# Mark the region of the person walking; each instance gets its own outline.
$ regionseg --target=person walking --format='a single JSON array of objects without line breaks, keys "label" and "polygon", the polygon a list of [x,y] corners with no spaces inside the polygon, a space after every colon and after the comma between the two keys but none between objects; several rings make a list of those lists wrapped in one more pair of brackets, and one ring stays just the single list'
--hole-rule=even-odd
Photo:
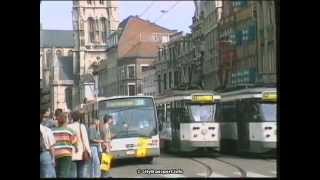
[{"label": "person walking", "polygon": [[104,141],[102,139],[100,135],[99,126],[99,122],[97,119],[96,121],[92,121],[92,122],[90,125],[88,132],[89,136],[90,146],[92,154],[91,167],[90,166],[91,171],[89,172],[91,172],[90,176],[96,178],[100,177],[101,176],[100,165],[100,159],[101,155],[99,155],[100,151],[101,145]]},{"label": "person walking", "polygon": [[72,129],[76,134],[78,141],[78,146],[77,144],[78,152],[74,153],[72,157],[72,174],[74,178],[79,178],[90,177],[90,161],[92,156],[87,131],[85,125],[79,122],[80,120],[80,113],[77,111],[71,113],[71,117],[73,122],[67,126]]},{"label": "person walking", "polygon": [[[111,142],[112,138],[111,127],[113,124],[113,117],[111,115],[107,114],[103,117],[103,122],[104,122],[102,130],[102,135],[104,143],[103,144],[103,152],[108,153],[112,152],[111,151]],[[108,172],[102,171],[101,174],[102,177],[110,177],[110,173]]]},{"label": "person walking", "polygon": [[54,154],[56,161],[56,169],[57,177],[70,178],[71,176],[71,169],[73,150],[74,148],[76,153],[78,151],[77,146],[77,137],[74,131],[71,129],[67,127],[67,114],[63,112],[60,112],[56,114],[56,118],[58,122],[58,127],[53,130],[53,134],[57,143],[54,146]]},{"label": "person walking", "polygon": [[51,130],[47,127],[41,124],[43,119],[43,115],[44,114],[40,113],[40,178],[55,178],[56,176],[55,167],[54,169],[55,164],[54,151],[53,147],[55,143],[55,139]]}]

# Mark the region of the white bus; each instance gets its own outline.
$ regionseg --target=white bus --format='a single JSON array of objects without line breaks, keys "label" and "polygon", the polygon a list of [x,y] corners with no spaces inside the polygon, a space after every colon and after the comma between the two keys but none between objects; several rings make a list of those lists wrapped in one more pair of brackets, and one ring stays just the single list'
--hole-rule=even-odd
[{"label": "white bus", "polygon": [[111,132],[114,137],[111,142],[111,153],[114,159],[135,158],[140,158],[152,163],[154,157],[160,156],[158,127],[157,118],[154,101],[152,97],[148,96],[118,96],[116,97],[100,97],[95,101],[89,102],[82,107],[82,111],[84,115],[84,119],[86,123],[90,122],[96,118],[102,121],[104,116],[107,114],[112,116],[114,120],[114,124],[111,127]]},{"label": "white bus", "polygon": [[243,153],[247,152],[256,153],[262,153],[271,152],[276,149],[277,137],[277,118],[276,114],[277,110],[277,92],[276,88],[250,88],[229,92],[221,93],[222,98],[221,102],[222,108],[221,129],[221,151],[224,152]]},{"label": "white bus", "polygon": [[187,152],[203,149],[218,150],[220,145],[220,127],[217,121],[219,117],[219,102],[221,97],[212,91],[196,90],[189,90],[183,91],[179,90],[175,90],[155,99],[156,100],[158,115],[160,123],[160,147],[166,151]]}]

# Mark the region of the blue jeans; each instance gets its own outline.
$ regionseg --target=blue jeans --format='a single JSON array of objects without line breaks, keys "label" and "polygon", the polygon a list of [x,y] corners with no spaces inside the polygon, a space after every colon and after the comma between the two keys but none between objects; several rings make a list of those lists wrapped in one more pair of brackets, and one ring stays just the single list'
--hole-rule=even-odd
[{"label": "blue jeans", "polygon": [[74,178],[89,178],[90,176],[90,164],[89,160],[88,162],[81,160],[79,161],[72,161],[71,170],[71,176]]},{"label": "blue jeans", "polygon": [[91,177],[95,178],[99,178],[101,175],[100,165],[100,161],[98,153],[98,150],[97,146],[91,146],[92,157],[91,162]]},{"label": "blue jeans", "polygon": [[49,151],[45,151],[41,153],[40,154],[40,177],[43,178],[55,178],[56,176],[55,168],[54,165],[54,161]]}]

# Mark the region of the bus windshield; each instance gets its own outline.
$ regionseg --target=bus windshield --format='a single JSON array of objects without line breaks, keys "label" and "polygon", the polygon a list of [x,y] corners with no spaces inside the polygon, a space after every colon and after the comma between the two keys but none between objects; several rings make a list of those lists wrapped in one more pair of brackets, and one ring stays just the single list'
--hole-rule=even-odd
[{"label": "bus windshield", "polygon": [[214,121],[214,117],[216,106],[215,104],[204,105],[196,104],[197,105],[194,104],[190,105],[189,106],[189,110],[191,114],[193,121],[198,122]]},{"label": "bus windshield", "polygon": [[106,113],[112,116],[114,121],[113,126],[111,126],[111,132],[116,138],[139,137],[149,137],[157,133],[155,111],[153,102],[151,98],[128,98],[124,99],[117,99],[109,100],[101,102],[99,110],[99,116],[101,120]]},{"label": "bus windshield", "polygon": [[277,111],[277,104],[275,103],[263,103],[262,105],[261,103],[261,108],[262,116],[264,121],[276,121],[277,119],[276,113]]}]

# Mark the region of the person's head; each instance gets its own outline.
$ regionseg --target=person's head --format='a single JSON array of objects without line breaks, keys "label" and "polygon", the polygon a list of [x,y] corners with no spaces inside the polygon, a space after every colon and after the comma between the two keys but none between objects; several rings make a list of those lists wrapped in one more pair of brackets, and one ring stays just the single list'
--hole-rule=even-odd
[{"label": "person's head", "polygon": [[113,119],[111,115],[107,114],[106,114],[103,119],[104,124],[109,123],[107,124],[112,124]]},{"label": "person's head", "polygon": [[67,113],[63,112],[59,113],[56,115],[57,122],[58,120],[58,125],[61,126],[66,124],[67,122]]},{"label": "person's head", "polygon": [[64,111],[60,108],[59,108],[55,110],[55,114],[54,114],[57,119],[57,117],[58,115]]},{"label": "person's head", "polygon": [[79,122],[80,120],[80,115],[79,111],[75,111],[71,113],[71,117],[74,123],[75,122]]}]

